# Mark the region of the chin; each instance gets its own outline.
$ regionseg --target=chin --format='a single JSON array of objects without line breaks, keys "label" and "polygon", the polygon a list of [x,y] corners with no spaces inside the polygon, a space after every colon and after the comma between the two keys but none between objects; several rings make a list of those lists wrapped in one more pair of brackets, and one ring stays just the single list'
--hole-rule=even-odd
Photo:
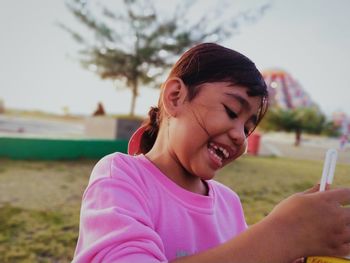
[{"label": "chin", "polygon": [[197,176],[201,178],[200,179],[207,181],[205,180],[210,180],[214,178],[216,176],[216,172],[212,172],[214,173],[204,173]]}]

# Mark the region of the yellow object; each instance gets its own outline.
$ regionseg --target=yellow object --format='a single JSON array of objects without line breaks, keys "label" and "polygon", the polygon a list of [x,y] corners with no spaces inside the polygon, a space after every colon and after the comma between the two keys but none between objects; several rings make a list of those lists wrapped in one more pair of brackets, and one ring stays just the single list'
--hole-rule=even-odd
[{"label": "yellow object", "polygon": [[306,263],[350,263],[350,259],[341,258],[329,257],[308,257],[306,261]]}]

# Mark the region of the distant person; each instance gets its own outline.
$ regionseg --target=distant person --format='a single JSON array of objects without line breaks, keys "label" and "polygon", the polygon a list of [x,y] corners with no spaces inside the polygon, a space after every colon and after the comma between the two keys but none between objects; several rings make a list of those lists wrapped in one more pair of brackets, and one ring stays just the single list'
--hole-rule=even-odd
[{"label": "distant person", "polygon": [[345,117],[342,123],[341,131],[342,133],[340,137],[340,150],[344,150],[345,149],[349,139],[350,127],[350,123],[348,118],[346,117]]},{"label": "distant person", "polygon": [[[149,118],[130,140],[129,155],[118,153],[110,154],[99,161],[94,168],[82,201],[79,236],[73,262],[186,262],[289,263],[310,255],[344,255],[350,253],[350,210],[342,206],[350,203],[350,189],[346,188],[318,192],[318,186],[285,199],[267,216],[257,224],[247,227],[241,203],[237,194],[227,187],[213,180],[217,171],[240,157],[245,151],[248,137],[254,130],[266,112],[268,98],[267,89],[261,74],[247,57],[233,50],[212,43],[198,44],[183,54],[174,66],[162,87],[158,107],[152,107],[149,112]],[[281,181],[284,175],[281,169]]]},{"label": "distant person", "polygon": [[97,109],[94,111],[93,116],[98,116],[105,115],[105,111],[103,106],[101,102],[99,102],[97,106]]},{"label": "distant person", "polygon": [[342,134],[340,137],[340,150],[344,150],[346,146],[346,145],[348,142],[348,134]]}]

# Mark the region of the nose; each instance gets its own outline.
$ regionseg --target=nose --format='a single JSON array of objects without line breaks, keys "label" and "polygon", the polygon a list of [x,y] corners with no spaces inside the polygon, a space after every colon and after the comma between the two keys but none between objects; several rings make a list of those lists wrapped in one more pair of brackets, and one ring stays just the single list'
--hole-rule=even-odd
[{"label": "nose", "polygon": [[245,130],[244,132],[244,127],[240,125],[234,125],[236,126],[232,127],[231,128],[228,132],[228,134],[230,138],[233,142],[236,145],[241,146],[245,144],[247,138],[246,137]]}]

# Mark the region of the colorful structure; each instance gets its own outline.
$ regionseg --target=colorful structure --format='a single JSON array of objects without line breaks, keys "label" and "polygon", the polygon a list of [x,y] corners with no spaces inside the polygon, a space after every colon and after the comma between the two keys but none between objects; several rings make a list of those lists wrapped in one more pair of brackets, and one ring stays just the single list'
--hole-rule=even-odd
[{"label": "colorful structure", "polygon": [[262,72],[263,76],[268,87],[269,92],[270,96],[270,106],[277,106],[283,109],[294,109],[300,107],[315,107],[316,105],[311,99],[309,95],[305,92],[301,86],[290,74],[283,70],[279,69],[275,69],[271,70],[267,70]]}]

